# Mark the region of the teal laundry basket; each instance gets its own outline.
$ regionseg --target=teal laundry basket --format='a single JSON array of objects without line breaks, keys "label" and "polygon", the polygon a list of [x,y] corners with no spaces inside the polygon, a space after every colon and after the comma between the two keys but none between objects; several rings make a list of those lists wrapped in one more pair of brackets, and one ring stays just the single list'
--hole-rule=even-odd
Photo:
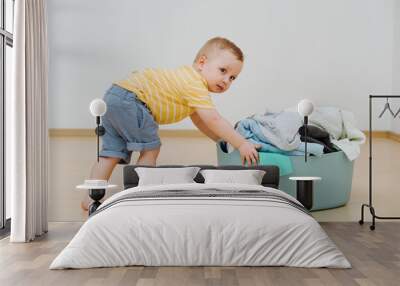
[{"label": "teal laundry basket", "polygon": [[[344,205],[349,201],[352,185],[353,168],[354,162],[347,159],[343,151],[324,154],[320,157],[308,156],[306,163],[303,156],[289,156],[273,153],[266,153],[260,152],[259,155],[260,158],[259,165],[277,165],[280,169],[280,180],[279,189],[295,197],[296,197],[296,183],[288,178],[294,176],[317,176],[323,179],[314,182],[314,197],[312,210],[320,210],[338,207]],[[236,150],[228,154],[222,150],[220,144],[217,144],[217,151],[218,165],[241,165],[240,153]]]}]

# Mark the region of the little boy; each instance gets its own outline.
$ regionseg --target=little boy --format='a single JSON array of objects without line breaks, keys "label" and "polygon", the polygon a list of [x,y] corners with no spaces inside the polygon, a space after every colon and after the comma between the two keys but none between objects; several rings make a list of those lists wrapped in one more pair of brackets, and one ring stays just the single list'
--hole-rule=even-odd
[{"label": "little boy", "polygon": [[[117,163],[125,164],[129,163],[132,151],[139,151],[140,155],[136,164],[149,165],[155,165],[161,144],[158,134],[158,125],[177,122],[189,116],[198,129],[214,141],[223,139],[239,150],[243,164],[257,164],[258,158],[257,146],[244,139],[240,134],[235,131],[231,124],[220,115],[213,104],[209,92],[216,93],[225,92],[240,73],[243,65],[243,52],[233,43],[226,38],[217,37],[208,40],[198,53],[192,65],[170,70],[162,69],[146,69],[141,72],[134,72],[128,79],[117,82],[106,92],[104,99],[107,105],[107,111],[102,119],[106,132],[102,139],[101,159],[93,165],[90,177],[94,179],[103,179],[108,180]],[[87,209],[89,200],[82,202],[82,208]]]}]

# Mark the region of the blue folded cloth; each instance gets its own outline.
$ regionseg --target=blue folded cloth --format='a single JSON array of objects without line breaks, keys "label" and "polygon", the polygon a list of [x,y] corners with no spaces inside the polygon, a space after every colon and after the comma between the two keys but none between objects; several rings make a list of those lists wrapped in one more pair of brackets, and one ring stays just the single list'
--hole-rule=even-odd
[{"label": "blue folded cloth", "polygon": [[[240,121],[236,127],[236,131],[240,133],[243,137],[255,144],[261,145],[261,148],[257,151],[263,152],[278,153],[287,155],[292,156],[304,156],[305,150],[305,144],[299,140],[299,144],[294,145],[295,149],[290,151],[283,150],[279,148],[272,144],[270,139],[266,137],[258,121],[249,118]],[[321,156],[323,153],[323,146],[319,144],[313,143],[308,143],[307,148],[308,154],[312,154],[316,156]],[[298,133],[294,136],[300,136]]]},{"label": "blue folded cloth", "polygon": [[277,113],[267,112],[262,115],[255,115],[239,121],[236,125],[236,130],[244,136],[255,136],[262,142],[269,143],[280,149],[287,151],[295,150],[301,142],[298,131],[302,124],[302,120],[298,113],[283,111]]},{"label": "blue folded cloth", "polygon": [[[262,142],[255,140],[252,138],[245,138],[252,142],[252,143],[261,145],[261,148],[257,150],[260,152],[278,153],[290,156],[304,156],[305,152],[305,143],[301,142],[299,146],[296,150],[290,151],[285,151],[280,149],[276,147],[271,144]],[[323,154],[323,145],[322,145],[315,143],[307,143],[307,153],[310,154],[317,156],[322,156]]]}]

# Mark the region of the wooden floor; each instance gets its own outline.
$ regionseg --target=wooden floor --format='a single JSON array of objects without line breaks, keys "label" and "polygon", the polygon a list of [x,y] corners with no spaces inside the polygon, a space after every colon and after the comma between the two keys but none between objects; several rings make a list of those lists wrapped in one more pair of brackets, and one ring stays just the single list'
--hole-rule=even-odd
[{"label": "wooden floor", "polygon": [[139,286],[162,285],[172,286],[187,285],[244,285],[248,286],[277,285],[378,285],[386,286],[400,285],[400,222],[378,222],[376,231],[370,231],[367,223],[361,227],[357,222],[320,223],[331,238],[343,252],[352,264],[353,268],[348,270],[338,269],[314,269],[279,267],[132,267],[89,269],[83,270],[48,270],[49,265],[59,252],[63,249],[80,227],[82,223],[50,223],[49,233],[31,243],[25,244],[10,244],[7,238],[0,241],[0,286],[35,285],[66,285],[70,286],[81,285],[135,285]]}]

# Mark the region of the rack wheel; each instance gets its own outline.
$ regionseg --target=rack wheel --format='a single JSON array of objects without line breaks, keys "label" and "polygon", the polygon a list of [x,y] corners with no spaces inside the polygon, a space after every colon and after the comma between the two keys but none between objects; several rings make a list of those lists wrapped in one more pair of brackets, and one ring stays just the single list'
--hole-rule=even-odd
[{"label": "rack wheel", "polygon": [[370,230],[375,230],[375,226],[373,225],[371,225],[370,228]]},{"label": "rack wheel", "polygon": [[364,224],[363,220],[359,220],[359,224],[362,225]]}]

